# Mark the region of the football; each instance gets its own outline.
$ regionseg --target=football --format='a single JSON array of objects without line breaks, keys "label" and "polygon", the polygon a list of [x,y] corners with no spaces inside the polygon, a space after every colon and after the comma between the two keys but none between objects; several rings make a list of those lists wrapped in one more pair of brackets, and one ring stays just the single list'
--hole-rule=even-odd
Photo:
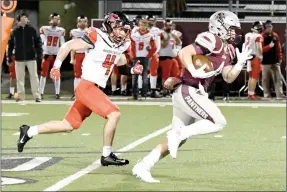
[{"label": "football", "polygon": [[199,69],[201,67],[205,64],[207,64],[207,66],[204,71],[207,72],[213,71],[214,69],[213,64],[206,56],[202,55],[193,55],[192,57],[192,61],[195,68],[195,69]]}]

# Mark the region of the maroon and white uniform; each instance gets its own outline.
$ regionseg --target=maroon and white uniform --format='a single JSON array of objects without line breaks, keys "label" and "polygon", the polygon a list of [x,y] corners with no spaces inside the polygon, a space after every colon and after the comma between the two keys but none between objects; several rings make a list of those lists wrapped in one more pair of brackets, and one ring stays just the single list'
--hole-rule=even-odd
[{"label": "maroon and white uniform", "polygon": [[[180,122],[184,124],[190,124],[191,119],[207,119],[213,122],[220,122],[224,123],[225,119],[216,105],[205,95],[200,94],[199,83],[207,90],[208,87],[215,77],[212,77],[205,79],[194,78],[188,70],[184,69],[181,75],[181,79],[183,80],[183,84],[179,87],[177,89],[173,95],[173,99],[174,111],[175,116],[179,116],[181,120]],[[213,64],[214,70],[218,69],[222,62],[224,61],[226,66],[231,65],[232,61],[236,55],[234,47],[230,44],[225,43],[217,36],[209,32],[204,32],[199,34],[193,44],[197,55],[206,55]]]}]

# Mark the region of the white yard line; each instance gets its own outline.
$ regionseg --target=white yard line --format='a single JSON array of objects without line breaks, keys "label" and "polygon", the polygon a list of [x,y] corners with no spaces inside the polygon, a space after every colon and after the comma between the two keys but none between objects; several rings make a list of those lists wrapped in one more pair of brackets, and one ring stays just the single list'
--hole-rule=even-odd
[{"label": "white yard line", "polygon": [[[279,103],[271,103],[265,102],[267,103],[217,103],[216,102],[217,106],[228,107],[273,107],[286,107],[286,103],[285,102]],[[152,102],[146,101],[115,101],[112,103],[119,105],[141,106],[171,106],[172,104],[172,102],[162,101],[160,102],[156,101]],[[21,102],[21,105],[26,104],[31,104],[40,105],[47,104],[66,105],[70,105],[74,102],[70,101],[43,101],[39,103],[37,103],[34,101],[30,100],[27,101]],[[2,104],[19,104],[14,101],[10,100],[2,100]]]},{"label": "white yard line", "polygon": [[[68,185],[74,181],[87,174],[100,167],[101,167],[100,160],[101,159],[99,159],[95,161],[87,167],[65,178],[59,181],[53,185],[43,190],[46,191],[57,191],[63,188]],[[126,152],[157,136],[169,130],[171,126],[167,126],[152,133],[135,141],[120,149],[116,155],[120,155],[124,152]]]}]

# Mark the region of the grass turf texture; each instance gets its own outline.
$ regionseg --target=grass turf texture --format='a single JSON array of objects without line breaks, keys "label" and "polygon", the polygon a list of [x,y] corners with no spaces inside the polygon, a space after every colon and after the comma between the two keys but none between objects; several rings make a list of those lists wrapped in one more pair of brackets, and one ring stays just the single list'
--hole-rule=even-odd
[{"label": "grass turf texture", "polygon": [[[162,182],[158,184],[149,184],[139,181],[130,173],[134,164],[158,144],[166,136],[163,134],[148,141],[126,153],[120,156],[130,160],[130,165],[123,167],[101,167],[75,181],[62,189],[68,191],[91,190],[96,191],[109,190],[165,190],[233,190],[242,191],[259,190],[286,191],[286,140],[281,137],[286,135],[285,131],[286,123],[286,108],[261,107],[257,108],[245,107],[220,107],[228,122],[227,126],[221,133],[193,137],[182,147],[175,161],[169,156],[158,163],[152,170],[153,176]],[[85,121],[81,128],[69,134],[40,135],[31,140],[22,154],[18,154],[15,147],[18,137],[12,134],[18,131],[19,125],[25,123],[31,125],[42,123],[51,120],[62,118],[69,106],[65,105],[32,105],[2,104],[2,112],[28,113],[28,115],[16,117],[2,117],[2,156],[21,157],[25,156],[32,157],[62,157],[62,160],[43,170],[15,172],[2,172],[2,176],[37,180],[36,184],[8,185],[2,186],[2,191],[42,191],[64,178],[75,173],[89,165],[101,156],[104,120],[94,115]],[[114,149],[119,149],[134,141],[168,125],[172,115],[172,109],[169,105],[165,107],[155,106],[120,106],[122,117],[117,130],[114,145]],[[82,133],[91,134],[83,137]],[[223,137],[213,137],[216,135],[223,135]]]}]

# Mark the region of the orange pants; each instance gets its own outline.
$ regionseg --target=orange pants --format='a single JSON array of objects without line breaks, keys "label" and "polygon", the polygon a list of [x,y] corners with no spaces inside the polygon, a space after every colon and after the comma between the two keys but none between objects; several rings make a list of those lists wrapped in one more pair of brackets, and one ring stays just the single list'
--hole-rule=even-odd
[{"label": "orange pants", "polygon": [[73,67],[74,71],[74,74],[75,78],[80,78],[82,74],[82,63],[84,59],[85,55],[85,53],[75,53],[75,62]]},{"label": "orange pants", "polygon": [[50,69],[51,64],[53,68],[53,66],[55,61],[56,56],[50,55],[44,55],[44,56],[42,60],[41,69],[41,76],[46,77],[47,77]]},{"label": "orange pants", "polygon": [[180,72],[182,69],[182,64],[180,58],[179,60],[179,56],[178,56],[175,58],[178,63],[179,69]]},{"label": "orange pants", "polygon": [[254,79],[259,80],[261,71],[261,62],[259,58],[258,57],[254,57],[251,61],[251,71],[249,73],[249,77]]},{"label": "orange pants", "polygon": [[12,56],[12,63],[9,67],[9,70],[10,78],[15,79],[16,79],[15,64],[15,56]]},{"label": "orange pants", "polygon": [[93,112],[102,117],[107,118],[107,117],[110,113],[119,111],[119,108],[109,100],[108,96],[100,90],[100,88],[95,85],[95,83],[88,81],[84,79],[81,79],[75,91],[75,98],[76,98],[73,104],[70,108],[68,112],[66,113],[65,118],[71,125],[71,126],[75,129],[79,128],[84,120],[91,115],[92,111]]},{"label": "orange pants", "polygon": [[172,58],[172,65],[171,72],[170,76],[172,77],[176,77],[179,78],[180,76],[180,70],[178,61],[177,61],[175,57],[173,60]]},{"label": "orange pants", "polygon": [[160,68],[161,66],[162,75],[162,79],[166,79],[165,80],[172,76],[173,77],[179,77],[180,73],[178,63],[176,60],[177,59],[167,59],[163,60],[160,60],[159,63]]},{"label": "orange pants", "polygon": [[159,58],[157,54],[153,56],[150,63],[150,68],[149,66],[150,70],[150,75],[153,76],[157,76],[158,69],[159,65]]}]

